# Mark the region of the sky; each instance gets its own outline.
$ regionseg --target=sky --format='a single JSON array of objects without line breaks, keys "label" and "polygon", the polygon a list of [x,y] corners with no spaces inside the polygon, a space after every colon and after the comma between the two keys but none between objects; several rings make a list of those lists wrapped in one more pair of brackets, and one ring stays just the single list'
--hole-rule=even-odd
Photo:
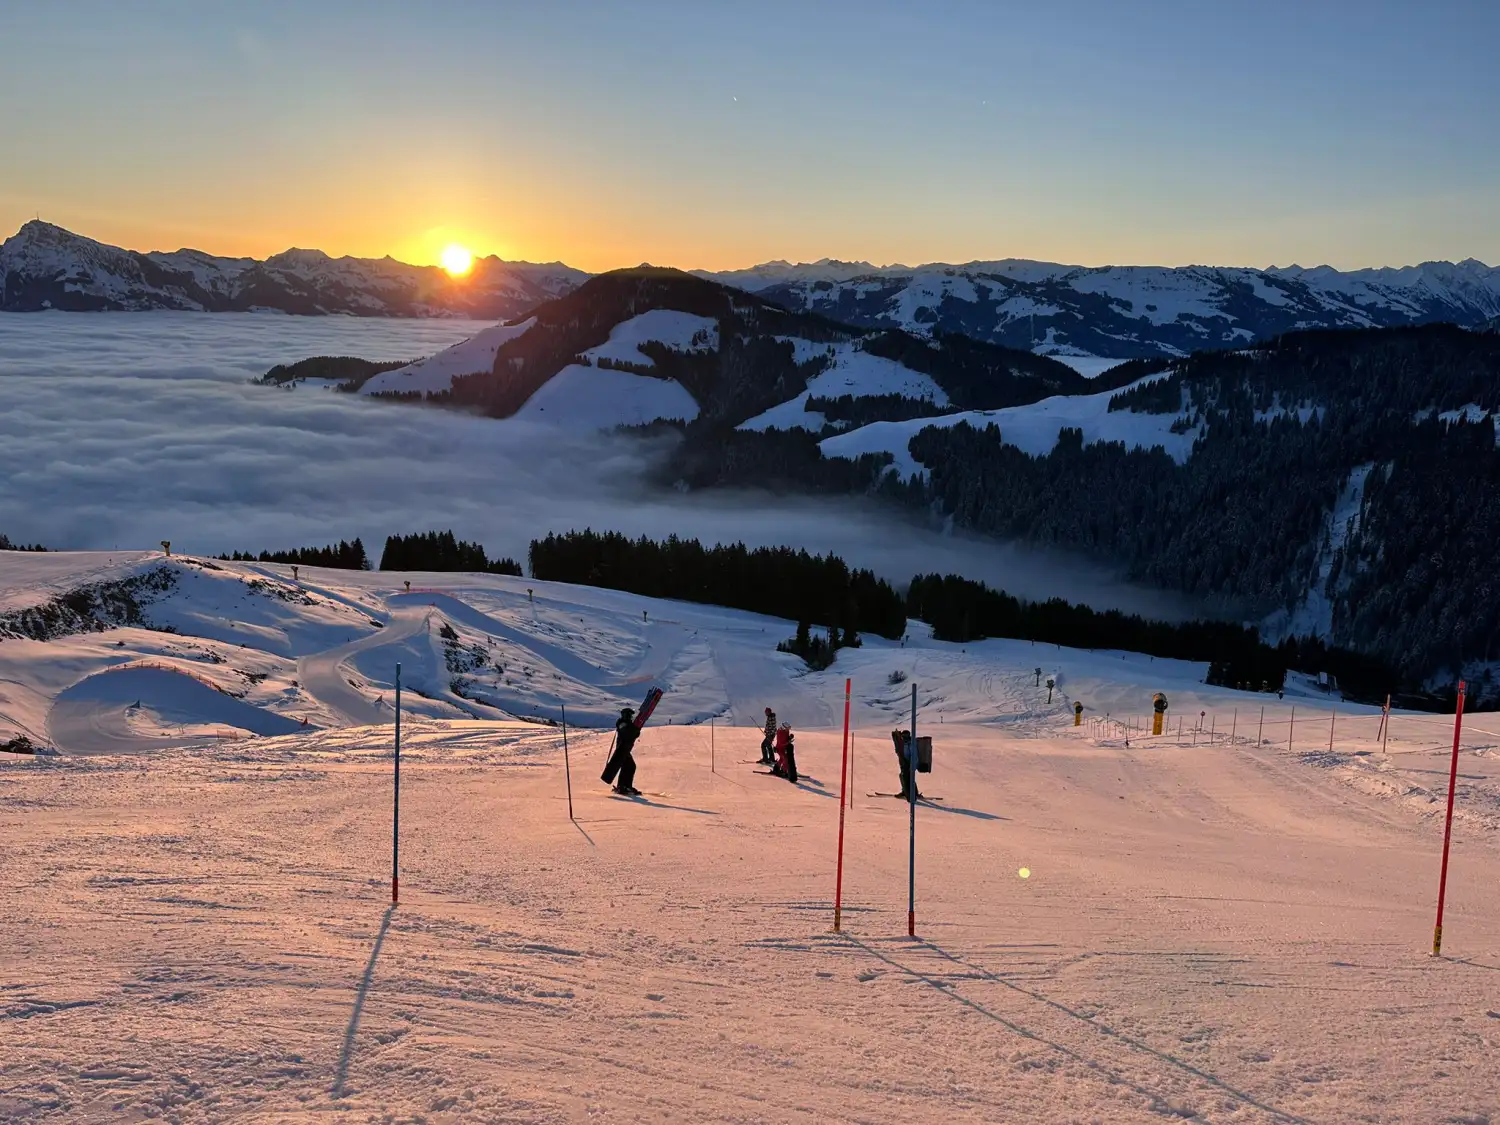
[{"label": "sky", "polygon": [[829,257],[880,264],[1030,258],[1081,264],[1390,265],[1471,257],[1500,263],[1500,6],[1489,0],[1136,0],[886,2],[388,3],[372,0],[240,5],[166,2],[0,3],[0,236],[36,215],[97,239],[140,250],[192,248],[258,258],[294,246],[431,263],[454,241],[477,252],[598,270],[647,262],[708,270]]}]

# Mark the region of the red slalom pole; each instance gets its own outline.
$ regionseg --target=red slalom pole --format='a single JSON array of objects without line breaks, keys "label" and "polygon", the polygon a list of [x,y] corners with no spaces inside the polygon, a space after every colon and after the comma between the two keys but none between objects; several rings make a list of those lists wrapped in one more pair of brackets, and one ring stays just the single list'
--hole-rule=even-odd
[{"label": "red slalom pole", "polygon": [[844,719],[843,756],[841,767],[841,784],[839,806],[840,810],[836,873],[836,886],[833,930],[838,933],[841,929],[841,907],[842,867],[844,847],[845,823],[845,797],[850,770],[849,753],[849,736],[851,680],[846,677],[846,693]]},{"label": "red slalom pole", "polygon": [[1455,796],[1460,737],[1466,684],[1460,680],[1458,687],[1455,721],[1455,731],[1450,770],[1450,777],[1437,909],[1432,955],[1436,957],[1440,955],[1442,936],[1442,926]]},{"label": "red slalom pole", "polygon": [[399,885],[399,847],[400,733],[401,665],[397,662],[395,681],[395,718],[394,763],[393,831],[392,846],[392,905],[397,904]]}]

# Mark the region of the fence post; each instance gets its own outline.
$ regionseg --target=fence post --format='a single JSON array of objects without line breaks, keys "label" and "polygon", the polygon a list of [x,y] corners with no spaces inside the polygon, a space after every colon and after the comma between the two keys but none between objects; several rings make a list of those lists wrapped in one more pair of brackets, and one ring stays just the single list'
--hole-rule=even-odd
[{"label": "fence post", "polygon": [[1295,720],[1295,705],[1293,705],[1289,722],[1289,732],[1288,747],[1289,753],[1292,751],[1294,726]]},{"label": "fence post", "polygon": [[1263,736],[1264,713],[1265,709],[1263,704],[1260,709],[1260,715],[1258,724],[1257,737],[1256,743],[1258,748],[1262,744]]},{"label": "fence post", "polygon": [[1231,746],[1235,743],[1237,730],[1237,706],[1234,710],[1232,717],[1232,725],[1230,741]]}]

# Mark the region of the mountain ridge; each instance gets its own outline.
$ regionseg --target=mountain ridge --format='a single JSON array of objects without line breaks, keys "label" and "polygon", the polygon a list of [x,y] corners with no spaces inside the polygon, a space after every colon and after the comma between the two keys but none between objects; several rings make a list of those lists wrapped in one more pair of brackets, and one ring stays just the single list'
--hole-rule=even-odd
[{"label": "mountain ridge", "polygon": [[[1015,258],[888,266],[826,258],[806,264],[775,260],[737,270],[683,272],[755,295],[798,312],[816,313],[854,327],[966,335],[984,342],[1043,353],[1121,358],[1178,357],[1207,349],[1232,349],[1303,329],[1382,327],[1443,321],[1476,328],[1500,315],[1500,267],[1471,258],[1344,271],[1328,266],[1082,266]],[[186,247],[175,251],[129,252],[35,219],[0,246],[0,311],[271,310],[301,315],[438,316],[514,319],[577,288],[593,275],[561,263],[506,262],[494,257],[477,259],[472,274],[453,280],[436,266],[414,266],[391,258],[331,257],[318,249],[292,248],[265,259],[222,257]]]},{"label": "mountain ridge", "polygon": [[476,259],[471,273],[461,280],[451,279],[440,267],[410,265],[388,256],[379,259],[335,258],[318,249],[292,248],[262,260],[216,256],[193,248],[139,253],[102,243],[35,219],[0,245],[0,311],[145,311],[163,309],[210,312],[273,311],[299,315],[508,318],[572,289],[589,275],[559,263],[507,262],[495,257]]}]

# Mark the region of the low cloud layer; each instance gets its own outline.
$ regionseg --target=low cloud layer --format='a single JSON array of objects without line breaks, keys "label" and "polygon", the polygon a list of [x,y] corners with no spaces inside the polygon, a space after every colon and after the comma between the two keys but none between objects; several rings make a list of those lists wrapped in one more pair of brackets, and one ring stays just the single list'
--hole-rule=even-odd
[{"label": "low cloud layer", "polygon": [[313,545],[361,536],[377,561],[386,534],[445,528],[523,561],[531,538],[582,527],[829,550],[900,583],[919,571],[959,572],[1033,599],[1054,596],[1173,618],[1188,611],[1180,599],[1122,584],[1108,570],[1057,556],[936,531],[858,500],[776,498],[752,493],[663,494],[640,484],[650,449],[634,441],[377,402],[304,386],[291,392],[247,384],[271,365],[315,354],[348,354],[377,359],[421,356],[473,333],[467,322],[152,313],[0,315],[0,533],[72,549],[139,548],[169,538],[179,550],[201,554]]}]

